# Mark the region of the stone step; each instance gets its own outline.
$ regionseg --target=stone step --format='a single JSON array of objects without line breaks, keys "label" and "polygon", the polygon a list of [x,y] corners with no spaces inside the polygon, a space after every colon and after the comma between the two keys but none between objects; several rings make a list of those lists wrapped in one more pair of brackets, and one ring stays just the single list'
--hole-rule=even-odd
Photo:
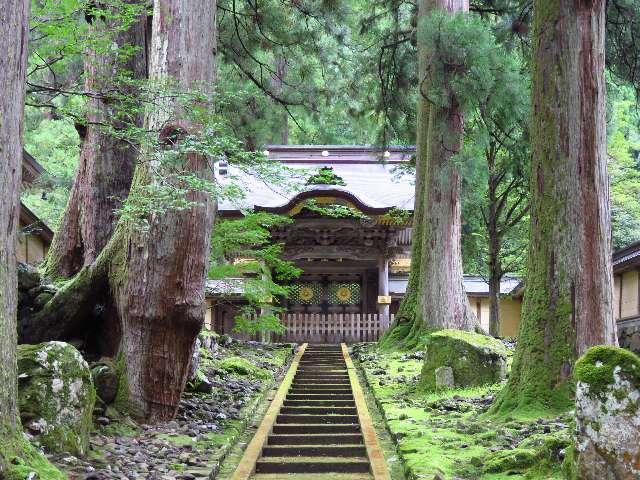
[{"label": "stone step", "polygon": [[298,414],[321,415],[357,415],[357,411],[355,407],[333,406],[283,406],[280,412],[283,414]]},{"label": "stone step", "polygon": [[342,400],[330,399],[318,400],[314,399],[294,400],[285,399],[284,404],[285,407],[302,407],[306,406],[313,407],[355,407],[355,403],[354,400]]},{"label": "stone step", "polygon": [[364,458],[356,457],[331,458],[321,462],[319,458],[301,457],[266,457],[256,461],[256,473],[282,473],[282,474],[295,473],[368,473],[370,469],[369,462]]},{"label": "stone step", "polygon": [[[286,480],[373,480],[373,476],[369,473],[330,473],[330,479],[327,478],[327,474],[323,473],[314,474],[306,473],[299,474],[286,474]],[[261,474],[254,474],[251,478],[254,480],[283,480],[283,476],[280,474],[268,474],[265,473]]]},{"label": "stone step", "polygon": [[294,386],[290,389],[289,393],[296,394],[308,394],[312,393],[321,394],[350,394],[352,393],[351,389],[349,385],[339,386],[333,387],[320,385],[320,386],[305,385],[303,386]]},{"label": "stone step", "polygon": [[291,434],[286,434],[270,435],[268,439],[268,445],[340,445],[344,444],[348,445],[363,444],[363,438],[361,434],[347,434],[337,433],[335,434],[307,434],[303,435]]},{"label": "stone step", "polygon": [[[343,395],[349,395],[348,399],[352,399],[352,393],[350,389],[308,389],[299,388],[290,390],[289,395],[328,395],[338,399],[344,399]],[[289,398],[295,399],[295,397],[291,397]]]},{"label": "stone step", "polygon": [[279,414],[276,420],[278,424],[358,424],[359,419],[357,415],[311,415]]},{"label": "stone step", "polygon": [[302,456],[309,457],[366,457],[366,448],[363,446],[348,446],[344,445],[338,446],[328,446],[324,445],[320,446],[313,446],[306,445],[302,446],[264,446],[261,454],[265,457],[288,457],[293,456],[298,457]]},{"label": "stone step", "polygon": [[272,431],[275,434],[328,434],[351,433],[359,433],[361,432],[359,424],[319,424],[275,424]]},{"label": "stone step", "polygon": [[351,392],[343,394],[323,394],[303,393],[299,394],[290,392],[286,398],[287,402],[289,400],[301,401],[306,400],[348,400],[353,401],[353,396]]},{"label": "stone step", "polygon": [[334,379],[318,380],[320,379],[302,380],[294,379],[292,385],[294,388],[298,386],[304,387],[309,386],[330,386],[339,385],[341,386],[350,385],[350,380]]}]

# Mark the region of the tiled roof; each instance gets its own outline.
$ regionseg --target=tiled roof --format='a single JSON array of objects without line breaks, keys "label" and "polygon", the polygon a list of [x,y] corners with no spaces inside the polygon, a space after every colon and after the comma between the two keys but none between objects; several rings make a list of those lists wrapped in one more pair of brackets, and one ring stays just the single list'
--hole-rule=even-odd
[{"label": "tiled roof", "polygon": [[[415,151],[410,147],[390,147],[387,154],[371,147],[347,146],[267,146],[268,157],[300,172],[300,179],[297,190],[278,185],[270,184],[230,166],[226,175],[217,175],[219,181],[224,182],[234,177],[246,193],[245,198],[236,202],[222,201],[219,207],[222,213],[256,207],[275,208],[285,206],[301,192],[313,191],[319,194],[328,190],[333,194],[345,193],[354,197],[364,205],[374,209],[395,207],[412,211],[414,200],[414,176],[400,171],[399,165],[406,165]],[[326,185],[304,185],[304,180],[324,166],[329,166],[347,184],[342,186]]]},{"label": "tiled roof", "polygon": [[[465,275],[463,282],[466,293],[470,296],[487,296],[489,293],[489,286],[486,280],[482,277],[477,276]],[[406,292],[408,277],[391,277],[389,280],[389,289],[392,294],[401,295]],[[502,280],[500,290],[502,294],[511,294],[520,283],[520,279],[513,277],[504,276]]]},{"label": "tiled roof", "polygon": [[631,264],[632,265],[640,265],[640,241],[637,241],[623,248],[616,250],[613,254],[613,264],[614,272],[623,269]]}]

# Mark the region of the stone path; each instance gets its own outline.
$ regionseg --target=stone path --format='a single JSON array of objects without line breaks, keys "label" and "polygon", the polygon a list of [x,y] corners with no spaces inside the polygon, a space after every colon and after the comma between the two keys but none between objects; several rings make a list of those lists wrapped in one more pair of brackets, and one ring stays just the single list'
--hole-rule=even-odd
[{"label": "stone path", "polygon": [[[345,348],[340,346],[310,345],[291,369],[297,368],[288,386],[283,382],[279,406],[277,395],[272,406],[279,409],[270,419],[268,412],[234,476],[234,480],[303,479],[380,480],[389,478],[361,392],[354,372],[348,370],[353,368]],[[259,438],[261,430],[266,438]]]}]

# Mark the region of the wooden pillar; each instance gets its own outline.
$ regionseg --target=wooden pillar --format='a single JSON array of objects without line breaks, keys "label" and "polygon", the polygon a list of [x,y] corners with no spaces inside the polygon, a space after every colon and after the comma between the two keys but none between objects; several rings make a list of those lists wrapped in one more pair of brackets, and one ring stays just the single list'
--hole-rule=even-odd
[{"label": "wooden pillar", "polygon": [[[385,296],[385,297],[389,295],[389,264],[388,259],[384,257],[380,257],[378,261],[378,295],[381,296]],[[389,315],[389,304],[382,304],[378,303],[378,313],[382,315]]]},{"label": "wooden pillar", "polygon": [[369,307],[368,284],[368,272],[366,269],[362,271],[361,282],[361,310],[359,313],[363,314],[365,313],[369,313]]}]

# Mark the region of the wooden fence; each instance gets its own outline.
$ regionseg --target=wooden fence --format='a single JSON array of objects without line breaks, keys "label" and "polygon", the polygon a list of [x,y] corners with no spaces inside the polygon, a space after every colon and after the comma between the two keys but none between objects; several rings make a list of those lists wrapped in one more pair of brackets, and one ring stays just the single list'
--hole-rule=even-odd
[{"label": "wooden fence", "polygon": [[[377,341],[394,321],[394,315],[368,314],[303,314],[289,313],[280,315],[280,320],[287,330],[284,334],[280,335],[271,334],[271,342],[301,342],[334,344],[343,342],[347,343],[368,342]],[[233,336],[237,338],[257,340],[257,338],[250,338],[246,335],[234,334]]]}]

